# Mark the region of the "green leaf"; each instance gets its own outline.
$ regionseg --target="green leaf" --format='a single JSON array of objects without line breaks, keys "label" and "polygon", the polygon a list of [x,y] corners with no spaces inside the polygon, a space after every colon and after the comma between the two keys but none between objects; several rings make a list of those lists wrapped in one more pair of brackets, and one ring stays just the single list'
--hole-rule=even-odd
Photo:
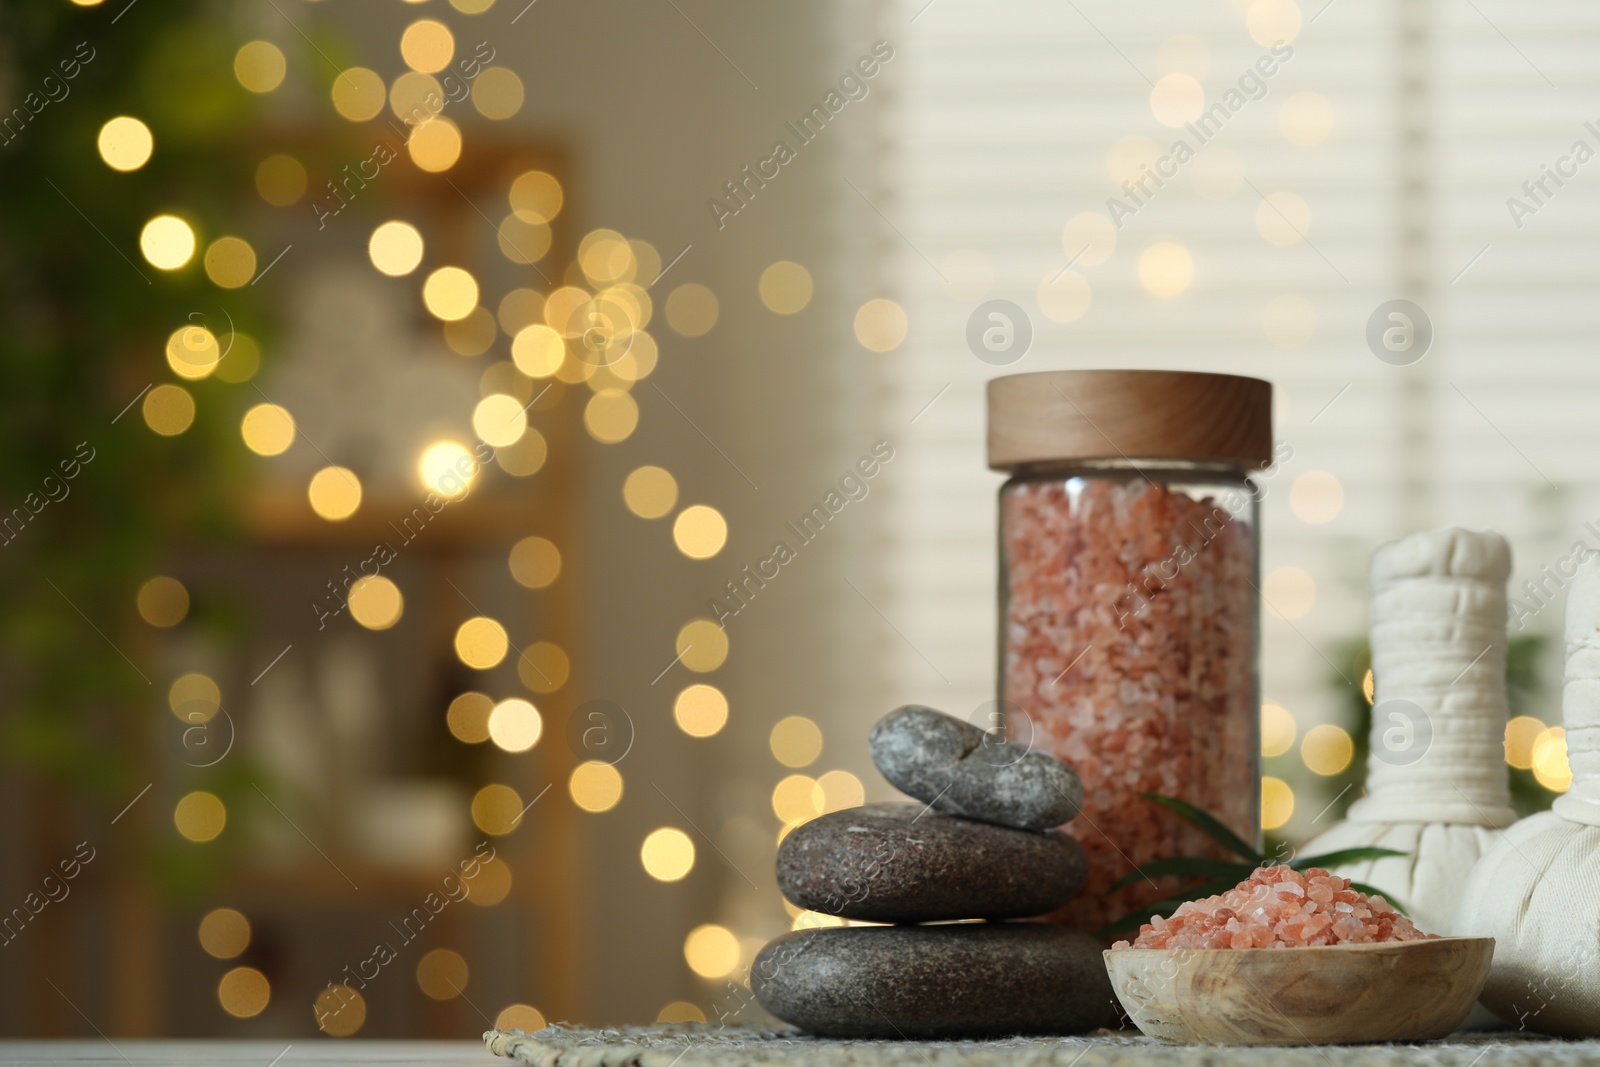
[{"label": "green leaf", "polygon": [[1234,861],[1194,857],[1177,857],[1152,861],[1130,872],[1119,879],[1107,890],[1107,894],[1145,879],[1173,875],[1203,875],[1215,878],[1231,877],[1234,884],[1249,877],[1254,868],[1250,865]]},{"label": "green leaf", "polygon": [[1181,800],[1155,793],[1140,793],[1142,797],[1167,808],[1193,824],[1224,847],[1250,861],[1252,865],[1260,864],[1266,858],[1245,842],[1213,816]]},{"label": "green leaf", "polygon": [[1405,907],[1386,892],[1366,884],[1352,881],[1350,887],[1369,896],[1381,896],[1402,915],[1410,915]]},{"label": "green leaf", "polygon": [[1376,859],[1408,856],[1409,853],[1378,847],[1355,847],[1292,860],[1289,865],[1296,871],[1303,871],[1313,867],[1328,869],[1334,866]]},{"label": "green leaf", "polygon": [[1135,911],[1097,931],[1095,937],[1106,937],[1131,930],[1136,930],[1153,916],[1159,914],[1167,918],[1182,903],[1218,894],[1237,885],[1236,880],[1220,879],[1201,884]]}]

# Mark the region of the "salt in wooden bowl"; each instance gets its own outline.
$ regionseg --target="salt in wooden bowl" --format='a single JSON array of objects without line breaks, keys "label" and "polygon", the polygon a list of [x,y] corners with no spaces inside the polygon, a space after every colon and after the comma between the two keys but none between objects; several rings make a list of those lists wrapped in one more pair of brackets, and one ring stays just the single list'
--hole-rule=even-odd
[{"label": "salt in wooden bowl", "polygon": [[1485,985],[1493,953],[1494,938],[1453,937],[1401,942],[1256,949],[1113,949],[1103,953],[1113,988],[1124,1009],[1146,1036],[1172,1043],[1227,1045],[1306,1045],[1425,1041],[1446,1037],[1465,1020]]}]

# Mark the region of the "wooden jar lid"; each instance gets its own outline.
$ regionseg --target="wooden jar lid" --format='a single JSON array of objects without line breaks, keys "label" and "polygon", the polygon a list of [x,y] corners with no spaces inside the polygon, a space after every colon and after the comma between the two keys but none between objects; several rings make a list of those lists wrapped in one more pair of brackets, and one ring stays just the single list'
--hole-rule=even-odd
[{"label": "wooden jar lid", "polygon": [[988,465],[995,470],[1008,470],[1025,463],[1065,460],[1165,459],[1235,463],[1248,467],[1266,467],[1272,455],[1272,386],[1268,381],[1225,374],[1143,370],[1087,370],[1026,373],[992,379],[987,386],[988,427],[987,442]]}]

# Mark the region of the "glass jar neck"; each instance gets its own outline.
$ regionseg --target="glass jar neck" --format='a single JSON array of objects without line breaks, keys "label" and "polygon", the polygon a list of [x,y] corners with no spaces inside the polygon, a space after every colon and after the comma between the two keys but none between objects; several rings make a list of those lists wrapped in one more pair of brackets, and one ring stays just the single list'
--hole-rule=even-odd
[{"label": "glass jar neck", "polygon": [[1122,473],[1160,474],[1166,476],[1176,474],[1200,480],[1243,481],[1249,472],[1244,464],[1232,462],[1209,460],[1191,460],[1169,457],[1115,457],[1111,458],[1081,458],[1032,461],[1016,465],[1010,470],[1011,477],[1024,478],[1103,473],[1107,474]]}]

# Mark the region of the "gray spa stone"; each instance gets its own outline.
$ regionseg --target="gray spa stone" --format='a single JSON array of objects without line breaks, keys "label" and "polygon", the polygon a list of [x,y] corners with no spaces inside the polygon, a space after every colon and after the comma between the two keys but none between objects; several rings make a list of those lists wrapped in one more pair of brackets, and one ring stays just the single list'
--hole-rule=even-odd
[{"label": "gray spa stone", "polygon": [[782,893],[798,907],[848,918],[881,922],[923,922],[975,918],[1018,918],[1042,915],[1070,901],[1083,886],[1087,865],[1081,843],[1065,833],[1016,830],[941,814],[914,803],[886,803],[841,810],[821,816],[789,832],[777,850],[776,877]]},{"label": "gray spa stone", "polygon": [[1037,830],[1065,824],[1077,814],[1082,804],[1082,786],[1074,770],[1048,753],[997,742],[978,727],[930,708],[909,704],[893,711],[874,724],[869,740],[872,759],[883,776],[897,788],[943,812],[1024,830]]},{"label": "gray spa stone", "polygon": [[814,1035],[844,1038],[916,1039],[1074,1033],[1118,1025],[1119,1016],[1099,943],[1085,934],[1060,927],[1028,923],[809,929],[786,934],[770,943],[759,953],[751,967],[752,990],[766,1011]]}]

